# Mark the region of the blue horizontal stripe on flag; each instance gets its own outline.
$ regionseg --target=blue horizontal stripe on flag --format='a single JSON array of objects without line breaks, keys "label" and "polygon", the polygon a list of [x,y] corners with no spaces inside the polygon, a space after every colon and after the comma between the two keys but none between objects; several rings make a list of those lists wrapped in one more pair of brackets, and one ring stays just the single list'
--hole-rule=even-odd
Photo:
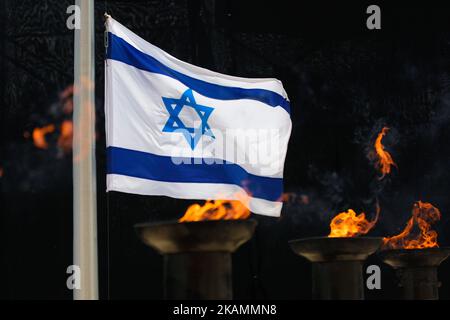
[{"label": "blue horizontal stripe on flag", "polygon": [[119,61],[135,67],[139,69],[168,76],[179,81],[188,87],[201,94],[207,97],[215,99],[224,100],[250,99],[262,102],[272,107],[280,106],[290,114],[290,106],[289,101],[279,94],[270,90],[262,89],[231,87],[211,83],[190,77],[170,68],[163,64],[153,57],[140,51],[121,38],[109,32],[107,58]]},{"label": "blue horizontal stripe on flag", "polygon": [[242,187],[253,197],[273,201],[280,201],[283,190],[283,179],[279,178],[264,177],[250,174],[237,164],[219,164],[210,162],[198,164],[191,164],[187,163],[175,164],[171,157],[116,147],[107,147],[107,173],[122,175],[145,179],[168,182],[189,183],[211,183],[230,184]]}]

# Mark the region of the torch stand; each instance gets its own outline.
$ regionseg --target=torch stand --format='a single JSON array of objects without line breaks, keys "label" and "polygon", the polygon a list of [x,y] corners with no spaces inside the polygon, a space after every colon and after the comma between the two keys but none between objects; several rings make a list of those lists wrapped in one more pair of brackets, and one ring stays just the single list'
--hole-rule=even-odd
[{"label": "torch stand", "polygon": [[182,223],[174,222],[153,224],[153,223],[138,224],[135,227],[139,236],[145,244],[155,249],[164,256],[164,295],[166,299],[203,299],[207,300],[214,299],[228,300],[232,299],[232,268],[231,253],[251,238],[257,224],[255,220],[249,219],[247,220],[223,220],[190,222]]},{"label": "torch stand", "polygon": [[362,266],[367,257],[378,249],[382,242],[382,238],[370,238],[366,237],[356,238],[336,238],[320,237],[316,238],[299,239],[290,241],[291,248],[295,253],[304,257],[312,263],[312,291],[313,299],[324,300],[360,300],[364,299],[364,292],[362,270]]},{"label": "torch stand", "polygon": [[450,248],[427,248],[423,249],[390,249],[382,251],[379,254],[381,259],[396,270],[396,273],[399,280],[399,285],[402,289],[402,298],[405,300],[439,300],[439,295],[438,290],[440,286],[437,271],[438,267],[450,254]]}]

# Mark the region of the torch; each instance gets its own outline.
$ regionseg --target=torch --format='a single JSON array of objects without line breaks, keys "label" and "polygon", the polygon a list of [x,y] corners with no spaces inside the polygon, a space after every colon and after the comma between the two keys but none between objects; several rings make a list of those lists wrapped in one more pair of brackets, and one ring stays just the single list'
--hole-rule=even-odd
[{"label": "torch", "polygon": [[328,237],[323,237],[299,239],[290,241],[290,246],[295,253],[308,259],[312,264],[312,293],[313,299],[328,300],[359,300],[364,299],[364,290],[363,283],[362,266],[367,257],[378,249],[382,242],[382,238],[362,237],[356,237],[368,232],[375,224],[379,213],[378,209],[376,218],[372,221],[367,220],[364,213],[358,215],[351,209],[346,212],[343,212],[334,217],[330,225],[331,231]]},{"label": "torch", "polygon": [[439,248],[437,240],[437,232],[431,229],[431,225],[440,219],[440,211],[430,203],[418,201],[414,204],[412,212],[412,217],[409,219],[405,228],[400,234],[389,238],[385,238],[383,247],[379,254],[383,261],[395,269],[402,292],[402,298],[406,300],[436,300],[440,297],[438,291],[441,284],[438,279],[438,267],[450,254],[450,248]]},{"label": "torch", "polygon": [[[358,214],[350,208],[347,212],[340,213],[333,218],[330,225],[331,233],[326,237],[290,240],[291,247],[295,253],[304,257],[312,263],[313,299],[348,299],[355,300],[364,298],[364,292],[362,270],[362,265],[369,255],[375,252],[382,245],[382,238],[358,237],[368,233],[375,225],[379,217],[380,209],[377,200],[376,211],[376,217],[371,221],[367,220],[364,212]],[[368,154],[368,158],[375,162],[375,167],[381,174],[377,180],[382,180],[385,176],[391,173],[391,168],[396,165],[390,153],[385,150],[382,140],[389,130],[389,127],[383,127],[376,137],[373,147]]]},{"label": "torch", "polygon": [[252,237],[257,223],[252,219],[247,219],[251,213],[240,201],[229,201],[217,200],[215,201],[208,201],[202,206],[195,204],[189,207],[185,215],[178,222],[150,223],[139,224],[135,226],[138,234],[144,243],[155,249],[164,256],[164,298],[169,299],[191,300],[190,299],[208,300],[215,299],[228,300],[232,299],[232,261],[231,254]]}]

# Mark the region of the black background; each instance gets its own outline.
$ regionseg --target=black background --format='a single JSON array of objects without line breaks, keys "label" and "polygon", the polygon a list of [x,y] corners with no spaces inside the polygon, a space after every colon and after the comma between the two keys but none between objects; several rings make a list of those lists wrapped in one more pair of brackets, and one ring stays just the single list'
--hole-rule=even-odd
[{"label": "black background", "polygon": [[[276,77],[282,81],[291,101],[293,129],[285,167],[285,190],[295,194],[278,219],[254,216],[260,222],[255,237],[234,255],[234,296],[239,299],[309,299],[311,294],[310,263],[291,252],[286,242],[292,238],[327,235],[330,217],[349,208],[373,214],[375,199],[381,206],[380,221],[369,235],[380,236],[396,234],[403,228],[415,200],[430,201],[442,211],[442,219],[436,227],[441,245],[449,245],[450,179],[450,89],[450,23],[448,6],[441,2],[295,1],[129,1],[96,1],[96,36],[97,168],[101,299],[162,299],[162,258],[139,242],[132,227],[136,222],[170,220],[182,215],[190,202],[163,197],[144,197],[117,193],[105,194],[105,147],[103,121],[103,13],[105,9],[117,20],[147,40],[180,59],[220,72],[246,77]],[[0,95],[0,166],[4,169],[0,181],[1,195],[0,264],[0,297],[7,299],[71,299],[71,292],[65,288],[66,268],[72,261],[72,229],[71,154],[61,154],[56,145],[57,133],[48,136],[49,150],[37,149],[24,133],[49,123],[59,123],[67,116],[62,114],[60,93],[73,82],[73,32],[65,27],[69,1],[0,0]],[[391,128],[384,142],[399,167],[390,176],[380,182],[367,154],[378,132],[384,125]],[[382,266],[382,290],[366,292],[369,299],[391,299],[399,296],[393,272],[374,256],[367,261]],[[366,29],[366,9],[369,4],[379,4],[382,12],[382,30]],[[450,298],[450,263],[445,261],[440,268],[441,298]],[[308,205],[298,200],[308,196]]]}]

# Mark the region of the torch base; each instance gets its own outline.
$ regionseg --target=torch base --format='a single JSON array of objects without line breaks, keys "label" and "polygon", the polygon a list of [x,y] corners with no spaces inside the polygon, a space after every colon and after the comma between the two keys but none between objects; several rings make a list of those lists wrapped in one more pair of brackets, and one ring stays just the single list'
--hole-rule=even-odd
[{"label": "torch base", "polygon": [[312,290],[312,298],[318,300],[360,300],[364,299],[364,294],[362,270],[362,261],[338,261],[334,262],[312,263],[312,275],[313,279]]},{"label": "torch base", "polygon": [[178,300],[182,299],[189,300],[232,300],[232,281],[231,254],[223,252],[199,252],[195,253],[185,253],[164,255],[165,273],[165,299]]}]

